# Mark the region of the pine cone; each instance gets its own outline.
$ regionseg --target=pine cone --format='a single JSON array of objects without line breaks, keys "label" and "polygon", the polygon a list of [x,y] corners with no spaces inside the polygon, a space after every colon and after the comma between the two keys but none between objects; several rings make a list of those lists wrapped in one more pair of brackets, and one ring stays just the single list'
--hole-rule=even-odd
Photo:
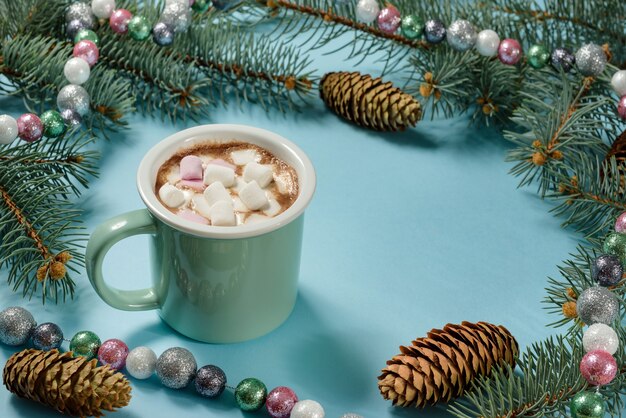
[{"label": "pine cone", "polygon": [[421,117],[421,106],[412,96],[393,86],[391,82],[383,83],[381,78],[372,79],[371,75],[363,75],[357,72],[332,72],[326,74],[321,81],[320,88],[321,97],[329,108],[338,115],[360,126],[379,131],[394,131],[403,130],[409,126],[415,126]]},{"label": "pine cone", "polygon": [[61,354],[58,350],[45,351],[29,349],[17,353],[10,357],[5,365],[3,373],[3,382],[9,391],[21,397],[36,401],[70,415],[83,417],[88,416],[102,416],[102,410],[111,411],[129,404],[131,388],[128,381],[123,374],[116,372],[107,365],[97,367],[97,359],[87,360],[83,357],[73,357],[71,352]]},{"label": "pine cone", "polygon": [[506,328],[483,322],[475,323],[463,322],[462,325],[448,324],[442,330],[434,329],[429,332],[427,337],[415,339],[410,347],[400,346],[401,354],[394,356],[383,370],[378,382],[379,390],[384,398],[392,401],[394,405],[422,407],[440,402],[447,402],[462,395],[475,377],[489,375],[493,366],[508,364],[514,367],[518,352],[518,344]]}]

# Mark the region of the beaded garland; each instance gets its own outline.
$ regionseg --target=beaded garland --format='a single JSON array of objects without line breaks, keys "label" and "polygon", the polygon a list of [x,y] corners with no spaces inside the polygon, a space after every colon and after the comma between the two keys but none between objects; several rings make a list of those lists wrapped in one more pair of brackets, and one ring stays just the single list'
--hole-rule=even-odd
[{"label": "beaded garland", "polygon": [[[478,33],[470,21],[459,19],[454,21],[446,28],[442,22],[436,19],[431,19],[424,22],[418,17],[413,15],[402,16],[396,7],[390,4],[380,10],[377,0],[358,0],[355,12],[357,19],[367,24],[375,22],[381,32],[388,35],[400,34],[409,40],[416,40],[422,36],[429,44],[438,44],[445,39],[454,50],[462,52],[475,48],[481,56],[496,57],[505,65],[515,65],[522,60],[523,50],[518,40],[508,38],[501,40],[495,31],[487,29]],[[582,46],[574,53],[564,48],[555,48],[551,54],[544,45],[532,45],[527,52],[526,61],[532,68],[539,69],[544,67],[550,62],[555,69],[568,72],[575,66],[583,76],[599,76],[605,69],[607,62],[607,55],[601,46],[590,43]],[[626,70],[618,70],[612,75],[611,86],[618,96],[617,114],[626,121]]]},{"label": "beaded garland", "polygon": [[[63,338],[63,332],[59,326],[49,322],[38,325],[30,312],[20,307],[10,307],[0,312],[0,343],[11,346],[27,345],[29,339],[35,348],[47,351],[60,348],[64,341],[69,341],[69,348],[75,357],[82,356],[88,359],[97,358],[100,364],[109,365],[112,369],[120,371],[124,368],[129,375],[137,379],[146,379],[156,374],[163,385],[173,389],[182,389],[192,384],[199,395],[206,398],[218,398],[227,388],[233,391],[237,405],[243,411],[258,411],[264,407],[271,418],[324,418],[325,414],[323,407],[315,400],[300,400],[293,390],[285,386],[279,386],[268,392],[266,385],[259,379],[249,377],[244,379],[234,388],[227,385],[226,373],[216,365],[208,365],[198,368],[196,360],[190,351],[181,347],[173,347],[166,350],[157,358],[153,350],[144,346],[137,347],[132,350],[120,339],[109,339],[103,342],[94,332],[86,330],[80,331],[69,340]],[[352,413],[346,413],[341,418],[364,418],[359,415]]]}]

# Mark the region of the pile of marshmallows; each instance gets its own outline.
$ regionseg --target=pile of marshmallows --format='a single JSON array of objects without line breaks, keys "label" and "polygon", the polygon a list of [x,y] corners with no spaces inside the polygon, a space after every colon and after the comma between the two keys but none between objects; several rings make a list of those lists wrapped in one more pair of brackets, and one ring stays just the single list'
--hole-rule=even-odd
[{"label": "pile of marshmallows", "polygon": [[[233,165],[221,159],[213,159],[203,167],[203,161],[200,157],[192,155],[185,156],[180,162],[180,181],[176,182],[176,186],[168,182],[161,187],[158,192],[161,201],[172,210],[181,207],[191,199],[195,212],[189,209],[180,210],[177,214],[188,220],[208,225],[210,219],[211,224],[215,226],[232,226],[237,225],[237,218],[235,212],[245,212],[262,210],[266,216],[272,217],[279,213],[281,208],[280,204],[272,197],[271,192],[264,190],[274,179],[273,166],[260,164],[255,161],[256,154],[254,150],[232,151],[233,161],[239,165],[245,165],[243,171],[243,178],[237,176]],[[233,197],[227,188],[232,190],[238,194]]]}]

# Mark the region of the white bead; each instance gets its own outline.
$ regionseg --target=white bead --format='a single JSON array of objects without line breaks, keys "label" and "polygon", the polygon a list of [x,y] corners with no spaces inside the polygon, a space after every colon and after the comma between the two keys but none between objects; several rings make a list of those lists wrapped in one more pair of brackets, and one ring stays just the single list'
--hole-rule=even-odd
[{"label": "white bead", "polygon": [[498,49],[500,43],[500,39],[497,33],[492,30],[489,29],[479,32],[475,46],[480,55],[491,57],[497,55]]},{"label": "white bead", "polygon": [[157,357],[153,350],[147,347],[141,346],[130,351],[126,359],[126,369],[130,375],[137,379],[146,379],[153,375],[156,369]]},{"label": "white bead", "polygon": [[356,15],[357,19],[361,21],[366,23],[370,23],[374,21],[377,17],[380,12],[380,8],[376,0],[359,0],[359,1],[356,7]]},{"label": "white bead", "polygon": [[82,58],[73,57],[67,61],[64,67],[64,74],[66,78],[71,84],[80,85],[86,82],[90,75],[90,67],[88,63]]},{"label": "white bead", "polygon": [[115,0],[92,0],[91,4],[91,8],[93,13],[97,17],[101,19],[108,19],[116,7]]},{"label": "white bead", "polygon": [[12,142],[16,139],[18,134],[18,130],[17,121],[12,117],[5,114],[0,116],[0,144],[8,144]]},{"label": "white bead", "polygon": [[343,415],[342,414],[341,418],[363,418],[362,416],[357,414],[351,413],[347,413]]},{"label": "white bead", "polygon": [[611,80],[611,84],[616,93],[620,96],[626,95],[626,70],[618,70],[613,76]]},{"label": "white bead", "polygon": [[586,352],[594,350],[603,350],[609,352],[612,356],[617,351],[619,344],[619,339],[615,331],[610,326],[599,323],[591,325],[584,333],[583,338],[583,346]]},{"label": "white bead", "polygon": [[312,400],[303,400],[296,403],[292,409],[290,417],[293,418],[324,418],[325,414],[323,407],[317,402]]}]

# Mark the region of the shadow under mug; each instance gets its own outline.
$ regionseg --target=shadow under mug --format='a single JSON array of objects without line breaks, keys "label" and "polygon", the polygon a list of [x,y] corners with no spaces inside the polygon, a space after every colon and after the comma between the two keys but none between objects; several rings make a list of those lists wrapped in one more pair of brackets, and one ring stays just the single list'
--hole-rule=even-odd
[{"label": "shadow under mug", "polygon": [[[242,125],[218,125],[199,126],[181,131],[161,141],[147,153],[140,164],[137,174],[138,191],[147,208],[120,215],[105,222],[96,228],[89,240],[86,252],[86,263],[89,280],[100,297],[112,307],[123,310],[141,310],[158,309],[162,319],[174,329],[191,338],[205,342],[222,343],[245,341],[268,333],[284,322],[293,310],[297,294],[304,212],[314,194],[316,179],[313,166],[302,150],[290,141],[269,131]],[[155,180],[159,167],[177,151],[207,141],[228,142],[233,140],[248,142],[266,149],[293,167],[298,175],[299,194],[293,205],[277,216],[257,223],[223,227],[203,225],[189,221],[172,213],[159,202],[154,192]],[[150,258],[153,287],[137,290],[121,290],[108,286],[102,275],[102,264],[109,249],[120,240],[138,234],[150,234]]]}]

